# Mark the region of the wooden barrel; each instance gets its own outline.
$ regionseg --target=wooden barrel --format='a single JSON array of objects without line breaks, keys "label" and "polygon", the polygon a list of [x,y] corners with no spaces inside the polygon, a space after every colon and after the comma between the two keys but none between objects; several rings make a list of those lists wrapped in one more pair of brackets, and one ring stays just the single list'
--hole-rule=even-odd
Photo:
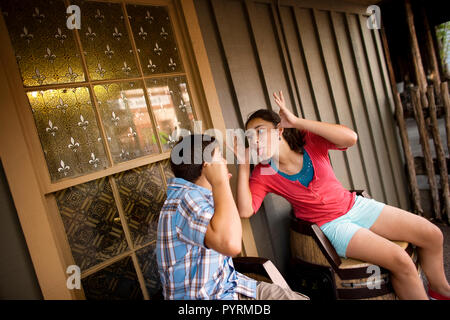
[{"label": "wooden barrel", "polygon": [[[364,300],[368,299],[385,300],[393,300],[398,299],[393,290],[389,277],[389,271],[383,268],[361,261],[349,258],[347,259],[337,256],[336,251],[318,226],[305,222],[300,229],[299,224],[297,220],[295,227],[291,224],[290,236],[291,240],[291,251],[293,257],[305,263],[313,269],[316,268],[328,267],[331,271],[334,283],[335,297],[338,299],[353,299]],[[406,242],[396,241],[392,241],[409,253],[413,260],[417,264],[417,256],[413,246]],[[376,271],[379,271],[379,275],[375,277]]]}]

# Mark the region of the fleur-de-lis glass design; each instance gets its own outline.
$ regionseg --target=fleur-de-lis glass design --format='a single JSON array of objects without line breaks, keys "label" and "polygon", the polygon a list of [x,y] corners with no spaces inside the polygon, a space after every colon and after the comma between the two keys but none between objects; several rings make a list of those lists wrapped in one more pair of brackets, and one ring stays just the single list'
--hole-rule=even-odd
[{"label": "fleur-de-lis glass design", "polygon": [[112,51],[111,49],[109,45],[109,43],[106,47],[105,54],[109,59],[111,59],[114,53],[113,49]]},{"label": "fleur-de-lis glass design", "polygon": [[48,60],[51,63],[53,63],[56,58],[56,55],[52,53],[50,49],[48,48],[46,48],[46,55],[45,53],[44,58]]},{"label": "fleur-de-lis glass design", "polygon": [[128,98],[127,97],[123,91],[120,92],[120,97],[119,101],[122,102],[125,107],[127,107]]},{"label": "fleur-de-lis glass design", "polygon": [[153,64],[152,60],[150,59],[148,60],[149,64],[148,62],[147,67],[148,68],[150,69],[152,73],[154,72],[157,66]]},{"label": "fleur-de-lis glass design", "polygon": [[168,34],[165,30],[163,26],[161,29],[161,30],[160,34],[163,39],[167,39],[168,35]]},{"label": "fleur-de-lis glass design", "polygon": [[[112,83],[107,85],[98,85],[94,86],[94,90],[99,106],[100,115],[107,135],[113,138],[108,142],[114,162],[121,162],[150,154],[159,152],[144,94],[142,82],[135,81],[132,86],[127,82]],[[128,153],[125,158],[122,149]],[[139,117],[135,116],[139,114]]]},{"label": "fleur-de-lis glass design", "polygon": [[100,11],[98,8],[96,11],[96,13],[94,17],[101,22],[103,22],[103,21],[105,17]]},{"label": "fleur-de-lis glass design", "polygon": [[127,65],[126,60],[123,64],[122,70],[124,73],[128,75],[131,71],[131,68]]},{"label": "fleur-de-lis glass design", "polygon": [[96,73],[98,73],[99,74],[101,78],[103,78],[105,73],[106,73],[106,70],[102,67],[100,63],[99,62],[97,66]]},{"label": "fleur-de-lis glass design", "polygon": [[119,125],[118,124],[119,119],[120,121],[120,117],[116,116],[115,112],[113,110],[112,114],[112,118],[111,119],[115,126]]},{"label": "fleur-de-lis glass design", "polygon": [[99,159],[95,157],[94,153],[91,153],[91,157],[89,161],[89,164],[93,165],[96,169],[97,168],[100,162],[100,160]]},{"label": "fleur-de-lis glass design", "polygon": [[120,33],[119,30],[116,28],[118,27],[114,27],[113,37],[117,40],[119,41],[121,39],[122,35],[121,31]]},{"label": "fleur-de-lis glass design", "polygon": [[34,35],[28,32],[28,30],[25,26],[23,29],[23,33],[20,34],[20,37],[25,39],[29,44],[32,39],[33,39]]},{"label": "fleur-de-lis glass design", "polygon": [[55,33],[55,38],[58,40],[62,43],[63,43],[65,39],[66,41],[67,36],[64,34],[62,32],[61,28],[58,28],[57,31],[56,35]]},{"label": "fleur-de-lis glass design", "polygon": [[147,66],[147,68],[143,68],[144,75],[150,75],[162,73],[170,73],[184,71],[179,53],[177,49],[177,45],[167,7],[159,6],[153,6],[126,4],[128,14],[132,17],[130,23],[138,51],[138,55],[142,66]]},{"label": "fleur-de-lis glass design", "polygon": [[80,38],[85,54],[86,62],[91,80],[97,80],[120,79],[139,76],[137,65],[131,43],[128,35],[126,23],[120,3],[108,3],[92,1],[75,1],[83,14],[82,20],[84,25],[88,27],[88,32]]},{"label": "fleur-de-lis glass design", "polygon": [[153,110],[163,110],[154,113],[158,127],[160,140],[163,144],[163,150],[169,150],[173,145],[173,140],[175,140],[177,130],[182,129],[193,131],[193,125],[194,117],[191,106],[189,94],[185,77],[167,77],[169,78],[151,79],[147,79],[146,82],[150,102]]},{"label": "fleur-de-lis glass design", "polygon": [[150,24],[154,21],[154,17],[152,16],[151,15],[149,11],[147,10],[146,9],[145,21],[149,22]]},{"label": "fleur-de-lis glass design", "polygon": [[[91,101],[90,90],[86,87],[51,89],[41,91],[28,91],[27,95],[32,109],[37,130],[47,164],[52,182],[68,177],[74,177],[106,168],[108,163],[102,141],[96,141],[101,134],[97,126],[96,116]],[[66,176],[58,173],[61,158],[72,169],[66,172]],[[92,166],[87,162],[93,152],[100,161],[97,167]]]},{"label": "fleur-de-lis glass design", "polygon": [[121,149],[121,153],[119,154],[120,158],[124,159],[125,160],[129,159],[129,154],[130,156],[129,152],[123,149]]},{"label": "fleur-de-lis glass design", "polygon": [[45,19],[45,15],[41,13],[39,8],[35,7],[34,10],[34,14],[33,12],[32,17],[36,19],[40,24]]},{"label": "fleur-de-lis glass design", "polygon": [[136,115],[135,116],[136,120],[142,120],[143,118],[144,116],[145,118],[145,114],[141,113],[142,112],[138,112],[134,114]]},{"label": "fleur-de-lis glass design", "polygon": [[129,134],[128,132],[127,136],[132,138],[136,137],[137,134],[130,126],[129,130]]},{"label": "fleur-de-lis glass design", "polygon": [[181,111],[186,112],[186,105],[182,99],[179,106],[178,106],[180,110],[183,110]]},{"label": "fleur-de-lis glass design", "polygon": [[94,41],[94,39],[95,39],[97,35],[96,33],[92,31],[91,27],[89,27],[88,26],[87,31],[85,34],[88,39],[92,41]]},{"label": "fleur-de-lis glass design", "polygon": [[56,125],[55,127],[50,119],[48,122],[48,127],[46,128],[46,132],[50,133],[53,136],[55,136],[57,131],[58,131],[59,128]]},{"label": "fleur-de-lis glass design", "polygon": [[76,74],[73,70],[71,66],[69,66],[68,69],[68,73],[66,73],[66,77],[70,79],[71,83],[72,81],[73,83],[78,76],[78,74]]},{"label": "fleur-de-lis glass design", "polygon": [[58,102],[59,102],[56,106],[56,108],[61,110],[64,114],[65,113],[68,107],[68,104],[63,102],[62,97],[61,99],[60,97]]},{"label": "fleur-de-lis glass design", "polygon": [[35,68],[35,73],[32,77],[32,79],[38,82],[40,86],[41,85],[42,85],[44,81],[46,78],[47,77],[39,72],[41,71],[37,68]]},{"label": "fleur-de-lis glass design", "polygon": [[80,115],[80,120],[77,125],[80,127],[81,127],[85,130],[86,130],[89,124],[89,121],[84,119],[83,115]]},{"label": "fleur-de-lis glass design", "polygon": [[[67,29],[66,22],[66,7],[64,1],[57,0],[23,0],[19,1],[9,0],[1,0],[1,6],[2,12],[9,12],[4,18],[20,71],[24,86],[28,87],[44,85],[59,84],[74,82],[81,82],[85,80],[80,54],[74,36],[74,32]],[[72,74],[78,74],[76,78],[67,72],[69,65],[72,70]]]},{"label": "fleur-de-lis glass design", "polygon": [[138,33],[140,37],[142,37],[145,41],[146,35],[147,37],[147,32],[144,31],[142,25],[139,30],[139,33]]},{"label": "fleur-de-lis glass design", "polygon": [[75,141],[73,137],[71,137],[70,140],[70,145],[69,143],[68,148],[74,152],[78,152],[77,151],[80,146],[80,144],[79,143]]},{"label": "fleur-de-lis glass design", "polygon": [[156,43],[154,49],[153,48],[154,52],[158,55],[162,55],[161,54],[163,50],[163,49],[159,47],[158,43]]},{"label": "fleur-de-lis glass design", "polygon": [[70,170],[70,166],[66,165],[62,159],[60,162],[60,167],[58,168],[58,172],[64,174],[64,176],[67,176],[67,174]]},{"label": "fleur-de-lis glass design", "polygon": [[[51,89],[40,91],[28,91],[27,95],[33,112],[34,119],[52,182],[68,177],[74,177],[106,168],[108,164],[103,144],[96,139],[100,135],[88,87],[83,87],[73,88]],[[100,161],[97,167],[91,166],[87,160],[93,152]],[[70,166],[70,171],[64,170],[65,175],[61,174],[64,167],[59,171],[61,159]]]},{"label": "fleur-de-lis glass design", "polygon": [[173,147],[176,143],[177,142],[175,138],[175,134],[169,134],[169,138],[167,142],[168,146],[170,147],[168,148],[173,148]]},{"label": "fleur-de-lis glass design", "polygon": [[170,58],[169,65],[169,67],[173,70],[175,70],[176,66],[176,63],[172,60],[174,59]]}]

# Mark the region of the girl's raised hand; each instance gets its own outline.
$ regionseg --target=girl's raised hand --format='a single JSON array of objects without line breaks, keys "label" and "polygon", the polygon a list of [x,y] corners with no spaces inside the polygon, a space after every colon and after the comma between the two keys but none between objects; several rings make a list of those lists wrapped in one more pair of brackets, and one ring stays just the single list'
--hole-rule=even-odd
[{"label": "girl's raised hand", "polygon": [[284,128],[291,128],[295,127],[296,124],[298,119],[293,113],[286,108],[285,103],[284,97],[282,91],[279,91],[279,96],[275,91],[273,94],[275,101],[280,108],[279,113],[279,115],[281,119],[280,125]]},{"label": "girl's raised hand", "polygon": [[249,159],[250,157],[249,152],[249,148],[245,148],[245,144],[243,148],[239,148],[238,145],[238,137],[234,136],[233,144],[230,144],[227,140],[225,144],[228,150],[232,151],[236,157],[238,165],[239,164],[249,164]]}]

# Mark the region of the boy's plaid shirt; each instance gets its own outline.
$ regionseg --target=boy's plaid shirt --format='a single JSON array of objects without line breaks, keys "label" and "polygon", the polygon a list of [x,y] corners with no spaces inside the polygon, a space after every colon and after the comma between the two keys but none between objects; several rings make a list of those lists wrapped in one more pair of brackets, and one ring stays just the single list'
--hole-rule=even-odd
[{"label": "boy's plaid shirt", "polygon": [[257,282],[235,271],[232,259],[204,246],[204,240],[208,224],[214,213],[214,205],[212,191],[180,178],[174,178],[169,180],[166,200],[160,214],[158,225],[158,232],[156,253],[159,272],[163,288],[164,299],[225,299],[234,300],[238,299],[238,293],[255,299]]}]

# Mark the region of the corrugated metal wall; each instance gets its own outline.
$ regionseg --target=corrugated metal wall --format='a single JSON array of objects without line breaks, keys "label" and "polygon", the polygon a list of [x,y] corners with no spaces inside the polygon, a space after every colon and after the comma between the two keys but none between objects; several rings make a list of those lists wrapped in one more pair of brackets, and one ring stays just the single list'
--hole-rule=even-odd
[{"label": "corrugated metal wall", "polygon": [[[256,109],[276,107],[271,95],[273,91],[283,90],[289,107],[299,116],[310,119],[343,124],[356,131],[359,137],[359,143],[345,152],[331,150],[330,158],[337,177],[347,189],[366,189],[375,199],[409,210],[409,197],[399,140],[393,116],[393,102],[380,37],[377,30],[368,30],[362,8],[355,5],[339,5],[332,1],[319,1],[317,6],[314,1],[283,1],[195,0],[196,8],[223,113],[227,128],[242,127],[248,115]],[[273,225],[287,225],[286,212],[290,209],[286,202],[278,197],[270,197],[264,201],[265,210],[250,220],[259,254],[273,259],[280,268],[284,269],[284,262],[289,251],[279,246],[287,241],[287,228],[282,231],[274,229]]]}]

